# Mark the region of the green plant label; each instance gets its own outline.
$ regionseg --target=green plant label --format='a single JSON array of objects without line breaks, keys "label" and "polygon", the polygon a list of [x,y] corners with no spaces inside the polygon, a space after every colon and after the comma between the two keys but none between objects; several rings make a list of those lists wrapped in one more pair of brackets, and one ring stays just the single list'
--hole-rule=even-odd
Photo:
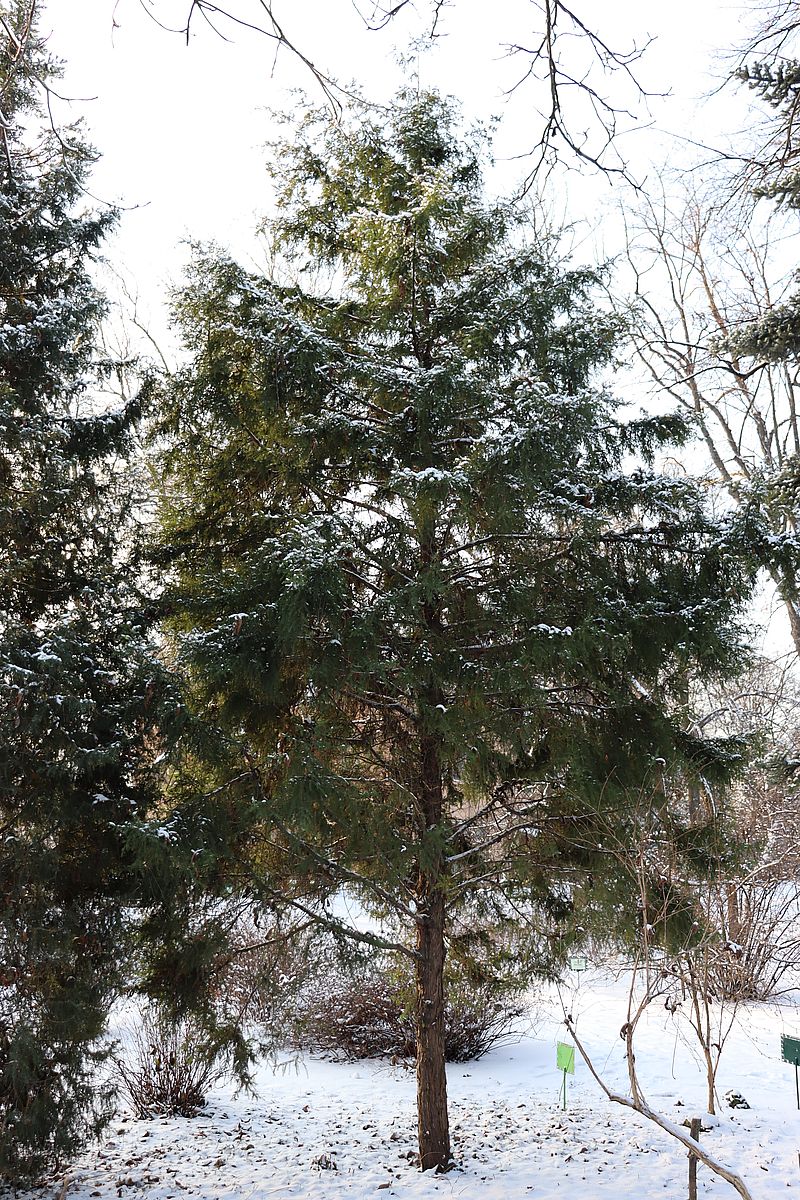
[{"label": "green plant label", "polygon": [[786,1035],[781,1035],[781,1048],[783,1060],[788,1062],[796,1066],[800,1065],[800,1039]]},{"label": "green plant label", "polygon": [[586,957],[579,955],[569,957],[568,964],[571,970],[580,971],[586,970],[588,965]]},{"label": "green plant label", "polygon": [[557,1045],[557,1065],[558,1069],[572,1074],[575,1070],[575,1050],[574,1046],[558,1042]]}]

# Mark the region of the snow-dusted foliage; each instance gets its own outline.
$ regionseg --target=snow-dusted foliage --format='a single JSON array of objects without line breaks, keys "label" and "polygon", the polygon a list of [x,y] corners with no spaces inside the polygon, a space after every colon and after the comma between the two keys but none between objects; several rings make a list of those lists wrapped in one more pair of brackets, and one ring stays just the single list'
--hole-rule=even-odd
[{"label": "snow-dusted foliage", "polygon": [[[161,554],[174,573],[170,596],[176,651],[193,679],[197,707],[213,733],[212,781],[229,809],[252,822],[250,845],[229,881],[258,898],[288,888],[295,903],[341,932],[343,921],[320,902],[343,884],[406,931],[396,942],[417,964],[416,1028],[422,1165],[445,1166],[450,1154],[444,1098],[442,973],[445,948],[476,968],[551,971],[596,909],[608,930],[635,923],[636,906],[612,851],[634,818],[631,797],[645,794],[663,815],[659,832],[691,860],[714,830],[686,825],[680,803],[669,806],[665,775],[725,777],[737,759],[737,746],[689,734],[684,720],[688,678],[730,668],[740,649],[736,615],[749,587],[734,520],[715,526],[691,480],[656,473],[648,466],[658,445],[682,432],[677,420],[626,422],[595,377],[612,359],[622,322],[598,302],[598,275],[560,261],[555,243],[530,244],[512,206],[483,199],[479,141],[459,132],[449,103],[425,93],[402,97],[388,116],[335,124],[316,112],[303,118],[275,161],[281,208],[272,233],[308,287],[252,274],[215,250],[200,254],[176,309],[192,362],[162,389],[165,493]],[[507,941],[504,927],[527,920],[528,943]]]},{"label": "snow-dusted foliage", "polygon": [[89,278],[92,259],[113,216],[86,212],[82,182],[91,159],[77,128],[56,133],[37,126],[36,89],[54,73],[33,25],[33,4],[0,2],[0,84],[3,112],[0,128],[0,720],[0,1178],[36,1173],[69,1155],[104,1115],[107,1099],[96,1091],[92,1075],[107,1006],[119,983],[125,951],[126,905],[140,885],[129,834],[145,819],[152,792],[142,763],[159,685],[145,636],[141,599],[135,587],[135,551],[125,530],[130,502],[119,470],[134,413],[129,410],[92,416],[88,397],[102,370],[95,335],[104,304]]}]

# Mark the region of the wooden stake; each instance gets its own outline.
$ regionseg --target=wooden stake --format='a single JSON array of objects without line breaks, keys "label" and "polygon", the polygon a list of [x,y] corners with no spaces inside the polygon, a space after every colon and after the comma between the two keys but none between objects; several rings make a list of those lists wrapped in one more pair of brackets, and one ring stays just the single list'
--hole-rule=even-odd
[{"label": "wooden stake", "polygon": [[[689,1156],[688,1194],[689,1200],[697,1200],[697,1164],[698,1160],[695,1154],[690,1151]],[[690,1132],[690,1136],[695,1140],[699,1139],[701,1131],[701,1118],[695,1117],[691,1119]]]}]

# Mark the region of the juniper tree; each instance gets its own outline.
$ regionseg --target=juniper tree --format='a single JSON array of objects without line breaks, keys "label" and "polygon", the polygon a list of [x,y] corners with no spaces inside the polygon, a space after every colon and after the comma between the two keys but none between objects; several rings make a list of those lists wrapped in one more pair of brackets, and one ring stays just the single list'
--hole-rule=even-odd
[{"label": "juniper tree", "polygon": [[40,116],[42,88],[52,84],[56,69],[37,33],[35,2],[0,2],[0,677],[0,1159],[0,1177],[12,1180],[47,1169],[74,1151],[107,1114],[107,1098],[92,1074],[109,1002],[122,978],[128,905],[141,891],[137,864],[151,831],[147,811],[154,794],[142,762],[160,683],[148,646],[132,541],[125,533],[132,502],[122,471],[135,413],[131,406],[111,409],[97,399],[104,380],[96,333],[105,306],[89,275],[99,246],[115,217],[87,210],[83,188],[92,157],[77,127],[55,131]]},{"label": "juniper tree", "polygon": [[686,677],[730,669],[740,651],[734,616],[748,589],[732,526],[714,527],[691,480],[658,474],[646,462],[681,423],[666,419],[627,420],[595,378],[611,362],[622,322],[598,303],[598,274],[559,261],[553,243],[526,242],[524,216],[483,196],[480,137],[463,135],[449,101],[405,94],[385,118],[354,117],[341,125],[309,112],[275,159],[279,209],[270,229],[306,284],[246,271],[217,249],[200,252],[176,306],[189,364],[163,386],[161,560],[171,571],[168,598],[172,635],[207,726],[214,795],[249,828],[231,886],[258,900],[281,895],[329,927],[347,933],[333,896],[342,889],[385,920],[381,931],[348,930],[360,941],[391,942],[415,967],[419,1148],[422,1168],[446,1168],[451,1161],[443,1039],[443,971],[447,952],[480,958],[479,939],[500,950],[504,929],[525,913],[534,966],[546,970],[569,943],[578,897],[605,897],[606,928],[635,920],[635,901],[603,848],[632,822],[631,796],[652,795],[660,836],[697,871],[709,830],[686,827],[686,814],[663,775],[673,768],[696,782],[730,770],[732,748],[688,732]]}]

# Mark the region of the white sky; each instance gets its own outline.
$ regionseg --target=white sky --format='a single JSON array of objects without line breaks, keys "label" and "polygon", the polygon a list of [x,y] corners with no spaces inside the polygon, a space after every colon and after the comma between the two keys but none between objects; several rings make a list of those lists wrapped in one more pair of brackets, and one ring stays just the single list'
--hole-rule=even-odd
[{"label": "white sky", "polygon": [[[216,239],[242,258],[258,254],[252,230],[270,205],[263,146],[275,130],[268,109],[298,105],[286,88],[305,86],[315,100],[321,97],[307,73],[283,51],[275,62],[274,45],[261,35],[227,28],[234,41],[225,44],[198,21],[191,44],[158,28],[144,11],[142,0],[48,0],[43,26],[52,29],[51,51],[66,61],[65,94],[96,99],[62,108],[60,115],[83,114],[102,157],[92,182],[96,195],[128,206],[113,253],[159,327],[163,319],[155,312],[169,282],[179,280],[186,239]],[[664,140],[663,130],[712,138],[739,103],[728,88],[723,104],[697,101],[713,85],[711,57],[715,50],[735,44],[741,38],[743,6],[715,0],[576,0],[577,11],[591,21],[612,46],[624,48],[657,37],[636,70],[649,91],[672,91],[671,98],[649,102],[654,128],[627,137],[622,143],[639,178],[652,173],[652,163],[693,156],[689,146]],[[531,91],[521,88],[510,103],[502,95],[524,66],[503,57],[503,42],[532,42],[533,6],[526,0],[452,0],[439,21],[444,35],[423,62],[421,79],[461,98],[468,117],[500,117],[495,146],[500,160],[492,183],[499,189],[513,190],[525,172],[525,162],[507,161],[539,136]],[[318,64],[343,81],[357,79],[370,99],[388,99],[403,78],[394,50],[422,28],[425,0],[382,33],[366,33],[351,0],[276,0],[275,8],[289,36]],[[562,182],[554,201],[557,211],[595,222],[602,206],[621,197],[622,188],[574,171]],[[168,25],[185,22],[190,0],[148,0]],[[229,0],[242,17],[258,19],[258,0]]]}]

